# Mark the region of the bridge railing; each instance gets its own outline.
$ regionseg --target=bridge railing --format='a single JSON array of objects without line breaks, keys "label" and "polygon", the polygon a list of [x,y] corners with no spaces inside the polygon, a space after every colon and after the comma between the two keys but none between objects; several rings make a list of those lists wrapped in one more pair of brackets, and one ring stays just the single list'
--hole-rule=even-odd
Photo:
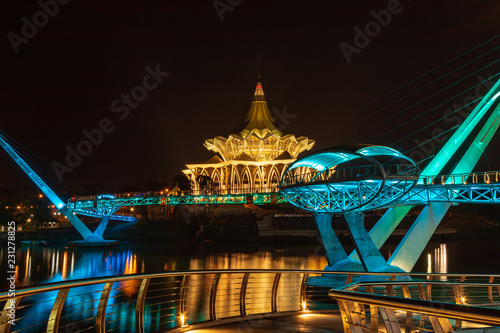
[{"label": "bridge railing", "polygon": [[[167,191],[158,191],[136,192],[128,192],[111,194],[116,198],[123,198],[146,197],[154,197],[176,195],[237,195],[265,193],[275,193],[279,191],[279,187],[276,183],[271,186],[264,186],[242,187],[234,187],[230,189],[221,189],[217,188],[213,189],[193,190],[182,190],[175,193]],[[68,202],[95,201],[99,199],[99,195],[86,195],[84,196],[76,196],[69,199]]]},{"label": "bridge railing", "polygon": [[[360,166],[353,166],[341,168],[331,168],[325,171],[314,171],[287,175],[283,178],[281,186],[283,187],[312,182],[331,181],[337,181],[367,178],[381,178],[382,176],[381,170],[377,166],[371,165],[362,165]],[[386,176],[411,176],[416,177],[415,170],[408,165],[404,164],[382,164]]]},{"label": "bridge railing", "polygon": [[[396,296],[406,287],[412,295],[416,293],[431,307],[436,297],[450,294],[456,303],[464,307],[457,310],[464,313],[470,311],[470,304],[484,304],[484,296],[491,307],[500,305],[500,284],[493,282],[500,279],[500,275],[415,274],[397,273],[375,273],[286,270],[210,270],[203,271],[173,272],[117,276],[55,283],[16,290],[15,295],[0,294],[0,300],[3,310],[0,316],[0,332],[9,332],[11,328],[17,332],[85,332],[90,330],[97,332],[146,332],[167,331],[178,332],[194,328],[250,319],[285,315],[328,308],[335,309],[336,302],[329,297],[328,292],[331,288],[318,287],[324,285],[344,289],[361,291],[369,289],[391,292]],[[386,278],[381,282],[352,283],[362,276],[365,280]],[[448,317],[447,311],[433,313],[437,316]],[[348,302],[360,303],[354,296]],[[407,311],[403,302],[397,306]],[[410,277],[419,282],[406,281]],[[500,318],[500,309],[494,313]],[[339,299],[338,295],[330,294],[334,298]],[[467,305],[460,304],[465,298]]]},{"label": "bridge railing", "polygon": [[500,171],[488,171],[486,172],[481,172],[458,174],[447,175],[427,176],[422,176],[418,182],[424,185],[435,185],[456,184],[460,185],[475,184],[481,184],[500,183]]}]

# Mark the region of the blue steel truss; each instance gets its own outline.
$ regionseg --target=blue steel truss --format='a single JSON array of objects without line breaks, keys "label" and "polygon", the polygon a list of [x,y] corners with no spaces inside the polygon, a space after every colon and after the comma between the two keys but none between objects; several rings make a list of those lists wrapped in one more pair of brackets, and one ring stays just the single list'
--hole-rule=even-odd
[{"label": "blue steel truss", "polygon": [[184,205],[199,205],[236,204],[242,204],[251,203],[257,205],[261,205],[275,203],[283,203],[288,202],[281,193],[255,193],[257,194],[233,195],[154,195],[131,197],[127,197],[101,198],[97,196],[89,198],[87,197],[80,198],[76,197],[69,199],[67,205],[72,210],[91,209],[112,207],[117,208],[121,207],[134,206],[161,205],[169,206]]},{"label": "blue steel truss", "polygon": [[[377,186],[368,182],[358,188],[359,193],[335,188],[329,183],[317,184],[306,184],[286,190],[286,194],[282,192],[274,193],[262,193],[243,195],[156,195],[130,197],[100,196],[88,197],[75,197],[70,199],[66,205],[77,214],[98,217],[109,215],[111,219],[125,221],[133,221],[135,217],[112,214],[122,207],[157,205],[173,206],[180,205],[194,205],[239,204],[252,203],[258,205],[274,203],[280,204],[288,202],[308,210],[321,212],[338,213],[354,210],[359,210],[359,203],[364,201],[362,193],[372,193],[378,191]],[[452,175],[420,177],[418,184],[406,193],[401,194],[401,187],[394,187],[389,191],[384,192],[384,197],[374,200],[363,207],[362,211],[399,206],[412,205],[425,205],[434,202],[481,204],[500,204],[500,171]]]}]

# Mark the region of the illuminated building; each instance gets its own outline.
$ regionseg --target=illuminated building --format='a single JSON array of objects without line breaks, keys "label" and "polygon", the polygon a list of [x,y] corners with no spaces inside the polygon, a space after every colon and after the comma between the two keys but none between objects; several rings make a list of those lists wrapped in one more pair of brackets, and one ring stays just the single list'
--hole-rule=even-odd
[{"label": "illuminated building", "polygon": [[293,162],[301,152],[312,149],[315,141],[303,136],[299,137],[281,132],[275,125],[275,121],[267,105],[261,83],[258,81],[251,106],[246,118],[246,126],[242,131],[236,134],[231,134],[227,137],[218,136],[206,140],[204,144],[207,149],[217,153],[205,163],[197,164],[187,164],[187,169],[183,171],[190,180],[192,189],[198,194],[207,193],[234,194],[272,192],[277,191],[279,181],[287,165]]}]

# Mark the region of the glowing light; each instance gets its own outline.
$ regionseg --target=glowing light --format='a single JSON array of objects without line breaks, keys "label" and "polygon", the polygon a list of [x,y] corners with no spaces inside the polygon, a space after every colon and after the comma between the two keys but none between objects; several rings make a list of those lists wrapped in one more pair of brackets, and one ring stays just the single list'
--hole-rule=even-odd
[{"label": "glowing light", "polygon": [[297,163],[293,166],[295,168],[304,166],[313,168],[319,171],[324,171],[326,168],[322,165],[321,164],[305,160]]},{"label": "glowing light", "polygon": [[302,309],[303,311],[307,311],[307,305],[306,301],[303,301],[302,304]]},{"label": "glowing light", "polygon": [[181,314],[180,317],[181,325],[182,327],[186,327],[187,326],[186,321],[185,315],[183,314]]},{"label": "glowing light", "polygon": [[63,203],[58,203],[57,206],[58,209],[60,209],[64,206]]},{"label": "glowing light", "polygon": [[462,304],[466,304],[465,297],[461,297],[461,300]]}]

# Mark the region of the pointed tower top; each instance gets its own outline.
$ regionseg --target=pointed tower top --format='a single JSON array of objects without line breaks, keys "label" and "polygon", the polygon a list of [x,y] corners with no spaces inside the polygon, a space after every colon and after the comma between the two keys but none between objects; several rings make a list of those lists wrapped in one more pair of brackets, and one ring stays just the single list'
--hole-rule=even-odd
[{"label": "pointed tower top", "polygon": [[258,137],[263,138],[269,135],[273,135],[277,137],[280,137],[284,134],[278,130],[274,125],[274,119],[270,112],[266,102],[261,82],[259,81],[256,86],[253,100],[249,111],[246,118],[247,123],[245,129],[240,134],[241,138],[245,138],[252,134],[256,134]]},{"label": "pointed tower top", "polygon": [[261,82],[258,82],[256,86],[256,87],[253,100],[256,101],[258,100],[265,101],[265,98]]}]

